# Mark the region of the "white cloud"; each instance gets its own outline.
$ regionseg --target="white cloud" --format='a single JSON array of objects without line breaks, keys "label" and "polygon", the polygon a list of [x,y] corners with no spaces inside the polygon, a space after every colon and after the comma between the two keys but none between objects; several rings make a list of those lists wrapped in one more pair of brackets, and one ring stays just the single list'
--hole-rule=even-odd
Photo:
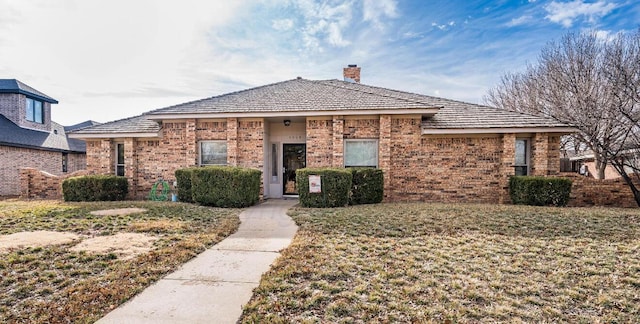
[{"label": "white cloud", "polygon": [[527,23],[532,21],[533,19],[533,17],[529,15],[522,15],[524,16],[519,16],[521,17],[510,19],[512,20],[505,25],[508,27],[513,27],[522,25],[527,24]]},{"label": "white cloud", "polygon": [[293,20],[291,19],[277,19],[279,20],[275,20],[272,22],[272,26],[275,30],[282,31],[287,31],[293,28],[294,24]]},{"label": "white cloud", "polygon": [[544,7],[548,14],[545,18],[553,22],[558,23],[567,28],[571,27],[576,19],[582,16],[586,18],[589,23],[595,23],[597,19],[608,14],[617,7],[616,4],[599,1],[592,3],[586,3],[582,0],[576,0],[568,2],[559,2],[553,1]]},{"label": "white cloud", "polygon": [[380,22],[382,18],[394,18],[398,16],[397,9],[397,5],[396,1],[392,0],[363,0],[363,20],[371,22],[375,27],[382,29],[384,25]]},{"label": "white cloud", "polygon": [[302,36],[306,49],[311,52],[324,52],[323,44],[327,44],[334,47],[343,47],[352,43],[344,37],[344,30],[351,26],[354,7],[354,1],[348,1],[335,5],[328,3],[319,3],[308,0],[294,2],[303,18],[305,26],[302,29]]},{"label": "white cloud", "polygon": [[447,29],[455,24],[456,23],[451,24],[451,22],[448,24],[439,24],[436,22],[432,22],[431,25],[433,27],[439,28],[438,29],[443,31],[447,30]]},{"label": "white cloud", "polygon": [[344,47],[352,43],[348,41],[343,38],[341,28],[339,24],[337,23],[331,23],[328,27],[328,35],[327,39],[330,44],[339,47]]}]

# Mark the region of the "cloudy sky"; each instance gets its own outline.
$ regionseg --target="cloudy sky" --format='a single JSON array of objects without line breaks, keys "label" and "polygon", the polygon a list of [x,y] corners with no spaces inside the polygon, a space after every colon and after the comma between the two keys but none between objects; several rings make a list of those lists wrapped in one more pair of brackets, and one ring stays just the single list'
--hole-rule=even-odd
[{"label": "cloudy sky", "polygon": [[362,67],[362,83],[477,103],[505,72],[522,70],[527,62],[534,62],[541,48],[548,42],[569,31],[597,31],[603,38],[616,33],[633,31],[640,26],[640,4],[635,0],[567,1],[563,0],[479,1],[456,0],[440,1],[349,0],[345,1],[277,0],[181,1],[137,0],[0,0],[0,78],[15,78],[57,99],[61,103],[53,106],[53,120],[68,125],[90,119],[103,122],[132,116],[154,109],[270,83],[301,77],[309,79],[341,79],[343,66],[357,64]]}]

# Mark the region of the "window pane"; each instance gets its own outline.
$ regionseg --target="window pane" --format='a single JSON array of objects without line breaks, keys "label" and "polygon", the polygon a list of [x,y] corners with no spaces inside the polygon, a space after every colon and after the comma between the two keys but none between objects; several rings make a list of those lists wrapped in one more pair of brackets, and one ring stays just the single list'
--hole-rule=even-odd
[{"label": "window pane", "polygon": [[515,145],[516,145],[515,150],[515,165],[520,166],[527,165],[526,147],[527,141],[525,140],[516,140]]},{"label": "window pane", "polygon": [[275,181],[277,181],[278,171],[277,163],[278,161],[277,148],[277,144],[272,144],[272,153],[271,151],[272,157],[272,177],[274,177]]},{"label": "window pane", "polygon": [[125,174],[124,170],[124,166],[122,165],[118,165],[116,168],[116,175],[119,176],[124,176]]},{"label": "window pane", "polygon": [[68,155],[67,153],[63,153],[62,156],[62,172],[67,172],[68,168]]},{"label": "window pane", "polygon": [[34,108],[33,110],[34,101],[31,99],[27,98],[26,101],[26,120],[30,121],[34,121]]},{"label": "window pane", "polygon": [[226,142],[201,142],[201,150],[200,154],[201,158],[201,165],[222,165],[226,164],[227,160],[227,147]]},{"label": "window pane", "polygon": [[378,163],[377,155],[378,149],[377,140],[370,140],[362,141],[358,140],[356,141],[345,141],[345,150],[344,154],[345,166],[349,167],[352,166],[366,166],[377,167]]},{"label": "window pane", "polygon": [[117,144],[117,164],[124,164],[124,144]]},{"label": "window pane", "polygon": [[528,175],[528,170],[527,166],[516,166],[515,169],[515,175],[518,176],[524,176]]},{"label": "window pane", "polygon": [[43,117],[42,102],[40,101],[34,101],[36,100],[33,101],[34,107],[34,122],[43,123]]}]

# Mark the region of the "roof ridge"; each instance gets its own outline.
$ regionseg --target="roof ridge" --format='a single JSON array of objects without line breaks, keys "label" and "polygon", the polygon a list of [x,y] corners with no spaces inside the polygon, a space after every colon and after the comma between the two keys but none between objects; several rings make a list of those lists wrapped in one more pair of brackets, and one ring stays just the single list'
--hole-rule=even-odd
[{"label": "roof ridge", "polygon": [[357,84],[358,86],[365,87],[380,89],[387,91],[393,91],[413,95],[429,97],[429,96],[408,92],[387,88],[365,84],[357,83],[353,83],[336,79],[330,79],[326,80],[315,80],[323,84],[337,88],[345,89],[359,92],[386,98],[391,98],[399,100],[407,101],[407,102],[424,104],[434,106],[432,103],[426,102],[419,100],[415,100],[408,98],[402,98],[397,96],[385,95],[359,89],[349,89],[345,87],[338,86],[330,83],[324,83],[327,82],[336,81],[343,84],[348,85],[353,85]]},{"label": "roof ridge", "polygon": [[237,95],[245,92],[252,91],[272,86],[288,82],[297,80],[301,80],[310,81],[302,78],[296,78],[294,79],[286,80],[268,84],[254,87],[217,95],[205,98],[199,99],[178,104],[156,109],[155,109],[142,114],[144,115],[157,113],[159,111],[184,105],[191,104],[213,99]]}]

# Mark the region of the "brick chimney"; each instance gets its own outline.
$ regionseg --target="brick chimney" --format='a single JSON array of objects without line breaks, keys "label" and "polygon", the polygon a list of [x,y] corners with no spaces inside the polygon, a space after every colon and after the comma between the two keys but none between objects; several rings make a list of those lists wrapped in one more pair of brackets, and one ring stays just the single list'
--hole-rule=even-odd
[{"label": "brick chimney", "polygon": [[355,83],[360,83],[360,74],[361,68],[359,67],[355,64],[349,64],[348,67],[343,68],[343,73],[344,81]]}]

